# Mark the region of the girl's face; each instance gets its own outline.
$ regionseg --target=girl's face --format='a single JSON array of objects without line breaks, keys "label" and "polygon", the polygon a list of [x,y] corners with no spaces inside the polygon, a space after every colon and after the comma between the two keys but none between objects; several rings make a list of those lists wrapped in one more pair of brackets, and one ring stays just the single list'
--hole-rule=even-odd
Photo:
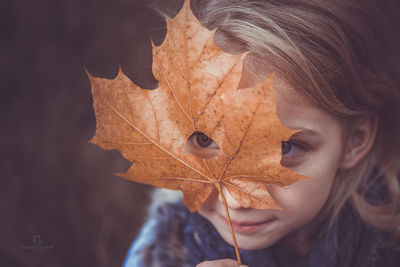
[{"label": "girl's face", "polygon": [[[343,144],[342,126],[336,118],[320,109],[307,103],[296,97],[294,91],[282,82],[275,81],[275,97],[278,116],[283,124],[289,128],[301,130],[286,141],[282,149],[282,165],[283,165],[311,178],[303,180],[286,187],[280,187],[271,184],[269,188],[270,194],[284,210],[260,210],[241,207],[239,203],[231,197],[227,190],[224,190],[228,204],[231,218],[239,247],[248,250],[262,249],[273,244],[288,234],[293,232],[310,222],[322,208],[331,190],[332,184],[341,159]],[[214,192],[198,212],[210,221],[224,240],[232,246],[232,240],[223,205],[219,196]]]}]

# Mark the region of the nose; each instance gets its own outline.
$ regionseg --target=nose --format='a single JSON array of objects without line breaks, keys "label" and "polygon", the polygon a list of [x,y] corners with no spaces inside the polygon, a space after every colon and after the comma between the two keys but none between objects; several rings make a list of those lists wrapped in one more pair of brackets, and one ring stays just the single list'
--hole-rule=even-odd
[{"label": "nose", "polygon": [[[225,197],[227,204],[230,209],[236,210],[242,208],[241,204],[236,200],[233,197],[225,187],[222,187],[222,191]],[[223,204],[223,200],[221,194],[219,194],[218,197],[219,201]]]}]

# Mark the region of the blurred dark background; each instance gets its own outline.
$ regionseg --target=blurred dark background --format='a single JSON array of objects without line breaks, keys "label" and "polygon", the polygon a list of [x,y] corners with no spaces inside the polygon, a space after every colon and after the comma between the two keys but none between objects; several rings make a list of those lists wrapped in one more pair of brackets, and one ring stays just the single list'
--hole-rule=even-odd
[{"label": "blurred dark background", "polygon": [[129,247],[145,218],[145,213],[149,198],[150,187],[135,183],[114,175],[115,172],[123,172],[131,165],[115,151],[105,151],[87,141],[95,134],[95,120],[89,82],[84,67],[93,75],[111,78],[115,76],[120,65],[132,80],[146,88],[155,88],[157,84],[151,73],[151,39],[160,44],[165,30],[163,21],[145,5],[150,2],[121,0],[115,1],[57,1],[53,0],[21,1],[1,1],[0,14],[0,39],[1,81],[0,114],[1,119],[0,212],[0,266],[120,266]]},{"label": "blurred dark background", "polygon": [[[120,266],[131,242],[137,234],[145,218],[151,188],[115,176],[114,172],[123,172],[131,165],[115,151],[105,151],[87,142],[95,133],[95,121],[89,81],[85,72],[85,67],[92,75],[111,78],[115,76],[120,66],[133,81],[145,88],[154,88],[158,85],[151,73],[151,38],[157,44],[161,43],[165,32],[163,20],[150,9],[151,1],[127,0],[64,0],[37,0],[33,1],[2,0],[0,11],[0,58],[1,62],[0,81],[1,86],[0,101],[0,158],[0,266]],[[382,8],[395,29],[399,29],[399,6],[396,0],[382,2]],[[171,10],[177,10],[183,1],[158,1]]]}]

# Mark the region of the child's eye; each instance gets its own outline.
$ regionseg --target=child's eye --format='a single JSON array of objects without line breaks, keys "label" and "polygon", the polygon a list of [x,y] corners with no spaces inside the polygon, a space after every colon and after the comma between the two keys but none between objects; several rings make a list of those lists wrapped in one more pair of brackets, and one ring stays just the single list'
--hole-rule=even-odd
[{"label": "child's eye", "polygon": [[300,143],[289,140],[290,141],[282,141],[282,145],[281,149],[282,151],[282,155],[286,155],[290,153],[291,154],[302,152],[306,150],[306,147]]},{"label": "child's eye", "polygon": [[288,141],[282,141],[281,152],[282,150],[282,157],[281,164],[284,166],[290,166],[300,162],[303,155],[307,150],[306,146],[297,142],[290,140]]},{"label": "child's eye", "polygon": [[213,139],[212,139],[203,133],[201,132],[194,132],[189,138],[186,145],[185,149],[185,153],[190,153],[198,157],[205,159],[210,159],[214,158],[218,156],[220,152],[220,150],[218,146]]},{"label": "child's eye", "polygon": [[292,154],[298,152],[299,149],[302,150],[305,148],[301,146],[301,145],[290,140],[288,141],[282,141],[282,146],[281,151],[282,149],[282,155],[285,155],[290,153]]},{"label": "child's eye", "polygon": [[194,139],[193,142],[197,145],[203,148],[218,148],[217,144],[213,141],[214,140],[208,137],[208,136],[201,132],[198,132],[192,135]]},{"label": "child's eye", "polygon": [[282,146],[281,151],[282,149],[282,154],[284,155],[290,152],[291,148],[292,148],[292,144],[288,141],[282,141]]}]

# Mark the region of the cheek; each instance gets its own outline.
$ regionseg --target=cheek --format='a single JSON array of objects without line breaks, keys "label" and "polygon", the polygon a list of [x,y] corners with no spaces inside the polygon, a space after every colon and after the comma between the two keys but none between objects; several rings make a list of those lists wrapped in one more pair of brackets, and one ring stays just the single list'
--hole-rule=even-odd
[{"label": "cheek", "polygon": [[330,192],[332,185],[333,177],[329,177],[332,179],[325,179],[311,178],[308,180],[303,180],[284,188],[274,185],[270,185],[269,188],[271,194],[275,200],[283,209],[281,215],[289,224],[293,224],[299,226],[307,223],[315,217],[322,208]]},{"label": "cheek", "polygon": [[198,212],[204,217],[205,217],[210,220],[210,217],[216,214],[216,207],[218,199],[218,195],[215,190],[210,194],[210,195],[206,202],[199,208]]},{"label": "cheek", "polygon": [[340,138],[336,138],[334,143],[331,137],[331,142],[324,145],[316,152],[311,154],[302,164],[293,169],[298,172],[311,178],[297,182],[284,188],[274,185],[270,185],[269,188],[271,195],[284,210],[283,216],[292,216],[291,222],[297,221],[301,224],[311,220],[322,208],[330,194],[337,170],[341,154]]}]

